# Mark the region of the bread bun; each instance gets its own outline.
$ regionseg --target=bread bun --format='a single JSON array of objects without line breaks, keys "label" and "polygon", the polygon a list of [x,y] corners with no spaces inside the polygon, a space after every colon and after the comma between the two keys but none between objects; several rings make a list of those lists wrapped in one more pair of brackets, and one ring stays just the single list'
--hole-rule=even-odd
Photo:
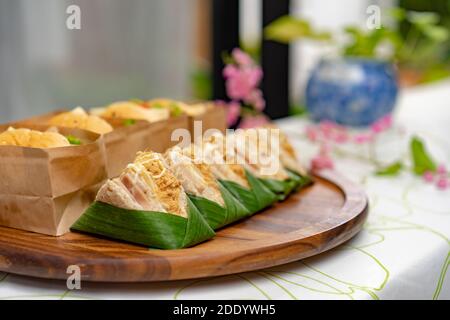
[{"label": "bread bun", "polygon": [[184,103],[179,101],[163,98],[158,98],[146,102],[144,105],[151,109],[149,110],[156,109],[165,109],[169,110],[171,115],[174,116],[178,116],[181,114],[186,113],[186,110],[189,106]]},{"label": "bread bun", "polygon": [[107,122],[99,117],[95,115],[89,115],[85,112],[83,108],[79,107],[69,112],[62,113],[50,119],[49,124],[57,126],[60,126],[72,128],[77,128],[86,130],[100,134],[104,134],[112,131],[113,127]]},{"label": "bread bun", "polygon": [[170,116],[170,110],[162,108],[148,109],[145,108],[136,103],[128,101],[122,102],[117,102],[105,108],[101,114],[102,117],[111,118],[131,119],[136,120],[145,120],[151,122],[155,122],[168,119]]},{"label": "bread bun", "polygon": [[22,128],[18,129],[10,128],[8,130],[0,134],[0,145],[8,145],[25,147],[42,148],[53,148],[58,147],[71,146],[67,138],[60,134],[55,132],[43,132]]}]

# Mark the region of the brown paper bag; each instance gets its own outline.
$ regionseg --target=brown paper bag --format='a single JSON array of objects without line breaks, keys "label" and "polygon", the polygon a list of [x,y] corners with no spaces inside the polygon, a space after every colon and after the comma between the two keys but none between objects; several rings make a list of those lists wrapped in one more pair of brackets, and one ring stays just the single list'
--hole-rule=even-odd
[{"label": "brown paper bag", "polygon": [[[0,187],[0,225],[57,236],[68,232],[71,225],[84,211],[90,204],[98,188],[106,178],[106,157],[103,137],[91,132],[77,129],[59,128],[58,131],[65,136],[71,135],[76,137],[82,141],[82,145],[43,149],[12,146],[0,146],[0,174],[1,178]],[[40,125],[20,125],[24,127],[44,132],[50,126]],[[7,129],[10,125],[0,126],[0,133]]]},{"label": "brown paper bag", "polygon": [[188,118],[182,114],[182,116],[170,118],[170,119],[152,123],[145,121],[138,121],[134,124],[126,127],[123,120],[117,119],[106,119],[114,127],[114,131],[104,135],[106,149],[107,159],[108,177],[114,177],[119,175],[126,165],[134,160],[137,152],[140,151],[151,150],[157,152],[163,152],[177,143],[171,140],[171,134],[175,129],[180,128],[188,130]]},{"label": "brown paper bag", "polygon": [[[197,137],[198,140],[198,136],[202,136],[209,129],[217,129],[225,134],[227,128],[226,117],[226,113],[223,107],[217,107],[212,104],[207,106],[207,110],[204,114],[197,116],[189,116],[189,128],[191,135],[193,143]],[[195,122],[200,120],[201,124],[201,131],[198,127],[195,131]]]}]

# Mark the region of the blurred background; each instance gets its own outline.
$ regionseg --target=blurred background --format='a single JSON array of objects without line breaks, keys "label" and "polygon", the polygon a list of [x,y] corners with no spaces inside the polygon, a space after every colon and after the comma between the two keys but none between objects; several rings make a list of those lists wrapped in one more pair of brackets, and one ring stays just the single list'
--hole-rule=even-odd
[{"label": "blurred background", "polygon": [[[236,1],[191,0],[0,0],[0,120],[4,122],[60,108],[71,108],[79,105],[89,107],[105,105],[113,101],[135,98],[145,99],[159,97],[167,97],[186,100],[222,98],[213,88],[213,82],[218,50],[224,46],[222,42],[215,51],[214,46],[224,39],[216,39],[233,32],[232,28],[237,28],[239,35],[238,44],[257,60],[261,60],[264,18],[263,4],[269,6],[279,1],[247,0]],[[292,16],[308,20],[315,28],[326,29],[334,35],[337,42],[346,42],[344,27],[350,25],[365,27],[367,16],[367,9],[370,4],[378,5],[383,10],[396,6],[410,10],[436,12],[439,16],[438,24],[449,30],[450,26],[450,1],[446,0],[382,0],[378,1],[360,0],[282,0],[283,6],[287,5]],[[288,79],[287,97],[290,114],[298,112],[303,103],[303,92],[310,72],[322,55],[333,55],[334,47],[306,40],[291,42],[289,46],[280,44],[275,50],[289,50],[287,71],[280,69]],[[440,42],[439,51],[434,49],[416,63],[409,63],[402,76],[406,79],[401,85],[417,85],[447,77],[450,63],[450,49],[449,40]],[[70,30],[66,27],[67,7],[74,4],[81,8],[81,30]],[[408,25],[397,24],[400,34],[408,32]],[[383,23],[395,23],[382,13]],[[223,9],[224,5],[235,8],[231,10]],[[230,28],[230,20],[237,19]],[[278,61],[270,61],[276,68]]]}]

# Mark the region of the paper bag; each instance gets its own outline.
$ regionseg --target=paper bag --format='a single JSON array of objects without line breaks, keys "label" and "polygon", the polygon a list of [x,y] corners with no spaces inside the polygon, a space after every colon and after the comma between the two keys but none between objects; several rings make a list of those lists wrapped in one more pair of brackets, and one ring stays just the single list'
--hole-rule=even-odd
[{"label": "paper bag", "polygon": [[[225,134],[227,128],[226,117],[226,113],[224,108],[216,106],[209,104],[206,112],[200,115],[196,116],[189,116],[189,128],[193,142],[201,136],[209,129],[217,129],[221,132]],[[200,128],[198,123],[196,129],[195,123],[196,121],[202,124]]]},{"label": "paper bag", "polygon": [[[82,145],[43,149],[12,146],[0,146],[0,210],[0,225],[56,236],[68,232],[71,225],[84,211],[89,205],[99,187],[107,177],[106,170],[106,157],[103,137],[91,132],[77,129],[59,128],[58,132],[66,136],[71,135],[81,140]],[[49,126],[37,125],[22,125],[21,127],[42,131],[48,130]],[[0,126],[0,132],[6,130],[10,125]]]}]

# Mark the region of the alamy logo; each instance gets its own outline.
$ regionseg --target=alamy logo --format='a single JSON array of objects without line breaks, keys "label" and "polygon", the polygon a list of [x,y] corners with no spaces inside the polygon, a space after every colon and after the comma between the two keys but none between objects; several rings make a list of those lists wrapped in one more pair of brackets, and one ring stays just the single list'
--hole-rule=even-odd
[{"label": "alamy logo", "polygon": [[[277,173],[281,167],[280,158],[280,152],[281,142],[279,129],[270,128],[226,130],[225,136],[218,129],[209,129],[202,133],[202,121],[195,121],[193,133],[194,137],[193,140],[189,130],[181,128],[176,129],[172,132],[171,139],[174,142],[178,142],[177,146],[181,148],[186,148],[190,146],[192,140],[195,147],[194,152],[194,162],[201,163],[212,165],[231,164],[237,164],[246,166],[257,167],[261,175],[272,175]],[[207,144],[213,137],[215,149],[208,148]]]},{"label": "alamy logo", "polygon": [[66,12],[69,15],[66,20],[66,25],[67,29],[72,30],[80,30],[81,28],[81,10],[79,6],[77,5],[71,5],[67,7]]},{"label": "alamy logo", "polygon": [[366,21],[366,25],[369,30],[380,29],[381,27],[381,9],[379,6],[375,5],[371,5],[367,7],[366,13],[369,15]]},{"label": "alamy logo", "polygon": [[69,290],[81,290],[81,270],[79,266],[75,265],[71,265],[67,268],[66,272],[69,276],[66,282],[66,285]]}]

